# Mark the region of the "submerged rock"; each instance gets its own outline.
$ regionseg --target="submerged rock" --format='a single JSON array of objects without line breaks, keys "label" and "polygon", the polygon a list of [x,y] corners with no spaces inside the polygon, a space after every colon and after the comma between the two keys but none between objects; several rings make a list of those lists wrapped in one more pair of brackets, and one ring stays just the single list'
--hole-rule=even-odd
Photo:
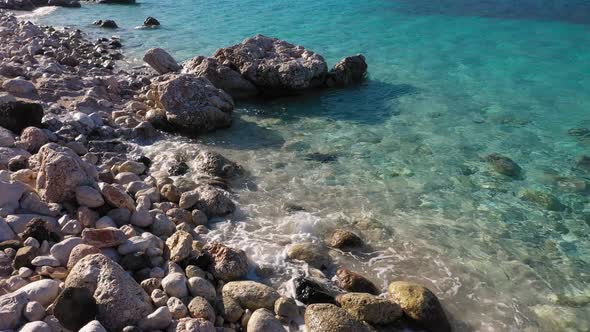
[{"label": "submerged rock", "polygon": [[349,270],[345,268],[340,268],[336,271],[336,275],[335,277],[337,286],[347,291],[352,292],[368,293],[371,294],[376,295],[380,293],[379,289],[369,280],[363,276],[359,274]]},{"label": "submerged rock", "polygon": [[320,269],[324,269],[328,268],[331,264],[331,259],[328,253],[328,249],[321,245],[309,242],[305,243],[298,243],[294,244],[288,249],[287,256],[290,259],[302,261],[309,264],[311,266]]},{"label": "submerged rock", "polygon": [[261,35],[256,35],[236,45],[220,49],[215,52],[214,56],[220,63],[237,69],[243,77],[265,93],[276,94],[282,94],[322,86],[327,73],[327,65],[323,57],[300,46],[296,46],[285,41]]},{"label": "submerged rock", "polygon": [[495,171],[501,174],[511,177],[515,177],[515,178],[520,176],[522,171],[521,167],[515,162],[511,159],[505,156],[501,155],[497,153],[493,153],[486,156],[485,159],[492,167]]},{"label": "submerged rock", "polygon": [[554,211],[561,211],[565,210],[566,206],[561,203],[557,197],[549,193],[539,190],[527,189],[520,192],[520,198],[525,201],[533,203],[547,210]]},{"label": "submerged rock", "polygon": [[356,234],[348,230],[342,229],[337,229],[327,240],[326,242],[329,246],[340,249],[344,248],[359,247],[363,245],[362,239]]},{"label": "submerged rock", "polygon": [[335,300],[333,292],[319,282],[312,279],[308,277],[299,277],[294,280],[295,292],[295,296],[297,300],[307,305],[317,303],[335,303]]},{"label": "submerged rock", "polygon": [[436,295],[426,288],[420,285],[402,281],[397,281],[390,284],[388,288],[388,295],[389,299],[398,304],[401,308],[405,315],[412,319],[429,331],[451,332],[451,328],[443,309]]},{"label": "submerged rock", "polygon": [[[189,74],[169,74],[160,82],[153,85],[150,94],[160,110],[161,114],[172,128],[194,135],[231,126],[231,116],[234,106],[233,99],[222,90],[216,88],[205,78]],[[160,125],[156,117],[149,120],[155,121],[154,126]]]},{"label": "submerged rock", "polygon": [[157,72],[162,75],[167,73],[179,71],[181,68],[171,55],[164,50],[160,48],[152,48],[145,53],[143,60],[144,61]]}]

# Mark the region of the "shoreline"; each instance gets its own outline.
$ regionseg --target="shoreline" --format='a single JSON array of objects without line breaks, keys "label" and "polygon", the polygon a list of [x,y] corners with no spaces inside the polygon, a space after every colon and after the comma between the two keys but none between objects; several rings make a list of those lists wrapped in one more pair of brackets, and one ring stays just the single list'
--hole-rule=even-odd
[{"label": "shoreline", "polygon": [[[103,40],[96,45],[84,39],[82,34],[75,31],[58,32],[18,21],[2,12],[2,25],[14,31],[0,34],[4,40],[20,40],[16,32],[30,35],[27,45],[7,45],[9,52],[25,54],[26,61],[34,61],[31,72],[24,71],[24,63],[11,64],[10,57],[2,57],[8,64],[3,73],[17,76],[2,79],[2,111],[11,112],[15,108],[38,112],[38,104],[46,117],[42,121],[31,114],[11,128],[18,133],[3,132],[2,171],[3,200],[1,225],[3,282],[0,308],[16,304],[16,310],[3,321],[2,330],[19,327],[60,329],[61,324],[87,331],[116,330],[131,326],[154,330],[193,331],[235,330],[264,331],[270,326],[278,331],[285,325],[297,329],[303,324],[313,331],[328,331],[334,324],[357,331],[377,329],[400,329],[417,324],[426,329],[440,328],[449,329],[442,307],[432,292],[418,285],[393,282],[387,297],[373,296],[384,292],[365,278],[343,267],[335,275],[336,283],[329,280],[336,268],[328,253],[329,247],[347,250],[365,246],[356,233],[340,229],[325,243],[299,243],[289,248],[288,258],[309,264],[309,277],[295,279],[295,294],[279,294],[276,290],[255,281],[239,281],[254,270],[243,251],[206,241],[208,219],[225,216],[236,209],[227,186],[232,176],[240,176],[240,166],[211,151],[202,151],[196,156],[198,171],[206,177],[198,184],[174,181],[169,175],[186,173],[186,163],[180,159],[171,170],[149,170],[150,160],[144,156],[131,160],[126,141],[135,139],[156,140],[159,134],[142,116],[148,117],[153,99],[136,97],[152,90],[158,75],[135,72],[116,72],[111,69],[120,56],[117,39]],[[78,321],[79,317],[68,317],[67,311],[80,306],[95,314]],[[110,294],[103,278],[114,278],[122,293]],[[403,303],[417,293],[427,299],[414,308]],[[68,40],[70,54],[52,50],[54,43]],[[42,305],[49,314],[31,316],[25,308]],[[171,79],[159,82],[161,91],[167,91],[177,77],[169,73]],[[130,305],[137,310],[132,315],[120,313],[121,305]],[[39,50],[29,49],[39,37],[46,40]],[[139,292],[132,303],[124,296],[126,291]],[[104,276],[94,274],[91,265],[110,272]],[[96,281],[96,289],[85,287],[82,279]],[[205,84],[205,89],[220,96],[224,94]]]}]

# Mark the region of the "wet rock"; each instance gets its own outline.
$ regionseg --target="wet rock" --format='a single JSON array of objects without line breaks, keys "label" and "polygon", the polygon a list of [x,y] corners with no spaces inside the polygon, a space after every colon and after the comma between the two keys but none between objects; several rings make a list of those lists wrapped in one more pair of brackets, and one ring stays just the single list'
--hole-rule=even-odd
[{"label": "wet rock", "polygon": [[320,269],[325,269],[329,267],[331,263],[331,259],[327,252],[326,248],[320,245],[309,242],[305,243],[300,243],[294,244],[288,249],[287,256],[290,259],[302,261],[307,263],[311,266]]},{"label": "wet rock", "polygon": [[211,176],[226,178],[232,177],[238,174],[241,168],[235,163],[229,160],[220,154],[212,151],[202,150],[196,155],[195,160],[197,164],[196,170],[201,173]]},{"label": "wet rock", "polygon": [[547,192],[541,191],[539,190],[527,189],[520,192],[520,198],[525,201],[533,203],[547,210],[552,211],[564,211],[567,207],[561,203],[557,197]]},{"label": "wet rock", "polygon": [[337,63],[328,74],[326,85],[330,87],[343,86],[347,86],[353,84],[358,84],[364,80],[366,75],[368,66],[363,55],[359,54],[358,55],[346,57]]},{"label": "wet rock", "polygon": [[234,212],[236,208],[236,204],[232,201],[228,192],[222,189],[209,185],[203,185],[196,188],[195,191],[198,195],[198,199],[194,207],[203,212],[209,217],[218,217],[225,216]]},{"label": "wet rock", "polygon": [[370,293],[368,294],[378,295],[380,292],[376,286],[372,282],[361,275],[344,268],[339,268],[336,273],[335,279],[337,286],[347,291],[351,292]]},{"label": "wet rock", "polygon": [[402,315],[402,310],[398,305],[385,299],[381,298],[365,293],[349,293],[336,296],[336,301],[338,305],[349,312],[354,317],[359,320],[364,321],[370,324],[376,324],[378,325],[389,324],[399,319]]},{"label": "wet rock", "polygon": [[87,288],[65,288],[55,301],[53,309],[54,316],[59,320],[60,324],[70,330],[75,331],[80,329],[95,318],[98,313],[98,307],[92,293]]},{"label": "wet rock", "polygon": [[296,299],[301,302],[307,305],[317,303],[335,303],[334,295],[332,291],[325,287],[319,282],[312,279],[308,277],[299,277],[294,279],[295,293]]},{"label": "wet rock", "polygon": [[450,325],[447,319],[443,309],[436,295],[426,288],[420,285],[402,281],[398,281],[390,284],[388,288],[388,298],[400,306],[405,315],[414,320],[429,331],[451,331]]},{"label": "wet rock", "polygon": [[144,21],[143,25],[146,26],[159,26],[160,24],[160,23],[156,18],[149,16]]},{"label": "wet rock", "polygon": [[256,86],[241,76],[239,72],[226,65],[220,64],[218,60],[213,58],[208,58],[201,56],[197,56],[184,63],[182,72],[193,74],[197,76],[207,78],[215,87],[223,90],[234,98],[246,98],[256,96],[259,92]]},{"label": "wet rock", "polygon": [[359,236],[352,232],[344,229],[338,229],[334,231],[334,232],[326,242],[329,246],[340,249],[343,248],[359,247],[363,245],[363,241]]},{"label": "wet rock", "polygon": [[190,233],[183,231],[177,231],[170,237],[166,241],[166,245],[170,252],[170,260],[177,263],[182,261],[190,255],[192,248],[192,244],[193,238]]},{"label": "wet rock", "polygon": [[294,299],[287,297],[282,296],[278,298],[275,302],[274,307],[274,311],[279,318],[284,322],[288,323],[294,319],[299,316],[299,309]]},{"label": "wet rock", "polygon": [[94,186],[97,175],[96,169],[92,166],[81,160],[79,156],[69,148],[63,147],[51,142],[41,147],[38,154],[40,167],[36,182],[37,190],[43,200],[47,202],[59,203],[75,199],[75,191],[79,186],[86,185]]},{"label": "wet rock", "polygon": [[23,129],[30,126],[37,127],[42,127],[41,123],[43,115],[43,107],[39,104],[20,101],[8,101],[10,102],[0,103],[0,126],[1,126],[19,135]]},{"label": "wet rock", "polygon": [[120,187],[116,185],[104,184],[101,191],[106,201],[111,205],[118,208],[126,209],[130,211],[135,211],[135,203],[133,199]]},{"label": "wet rock", "polygon": [[313,152],[315,153],[310,153],[306,155],[305,155],[304,159],[308,161],[314,161],[322,163],[329,163],[336,162],[338,159],[338,155],[334,154],[323,153],[317,152]]},{"label": "wet rock", "polygon": [[235,280],[241,278],[247,274],[248,270],[248,261],[245,252],[241,250],[228,247],[218,242],[208,243],[203,249],[211,261],[208,267],[209,272],[211,272],[215,278],[227,281]]},{"label": "wet rock", "polygon": [[114,29],[118,28],[118,26],[115,21],[107,19],[108,20],[99,20],[94,22],[94,23],[92,24],[97,25],[103,28]]},{"label": "wet rock", "polygon": [[120,330],[129,325],[135,325],[153,311],[149,296],[143,290],[121,267],[102,254],[94,254],[82,258],[72,269],[65,282],[65,287],[84,287],[89,289],[97,303],[99,309],[97,318],[107,330]]},{"label": "wet rock", "polygon": [[221,128],[228,128],[231,124],[231,116],[234,106],[232,98],[222,90],[215,88],[207,79],[190,74],[169,74],[160,82],[153,85],[150,92],[157,107],[162,110],[166,120],[172,127],[179,131],[184,131],[193,135],[203,133]]},{"label": "wet rock", "polygon": [[214,57],[222,64],[237,69],[244,78],[266,93],[275,94],[282,94],[321,86],[324,82],[327,72],[327,64],[321,56],[300,46],[296,46],[281,40],[260,35],[256,35],[243,41],[242,43],[216,51]]},{"label": "wet rock", "polygon": [[188,307],[191,317],[204,319],[213,322],[215,322],[216,315],[214,310],[207,300],[199,296],[196,296],[189,302]]},{"label": "wet rock", "polygon": [[590,156],[582,156],[578,161],[576,164],[576,168],[585,172],[590,172]]},{"label": "wet rock", "polygon": [[522,171],[521,167],[515,162],[511,159],[505,156],[501,155],[497,153],[493,153],[486,156],[485,159],[492,167],[495,171],[501,174],[511,177],[519,177]]},{"label": "wet rock", "polygon": [[171,176],[180,176],[186,174],[189,170],[190,169],[188,165],[184,162],[179,162],[174,164],[169,168],[169,170],[168,171]]},{"label": "wet rock", "polygon": [[345,310],[332,304],[312,304],[307,307],[304,317],[306,327],[309,331],[320,332],[368,332],[373,330],[369,326],[358,320],[357,320]]},{"label": "wet rock", "polygon": [[223,298],[230,297],[236,301],[242,308],[251,310],[252,311],[262,308],[272,310],[275,302],[280,296],[273,288],[257,282],[251,281],[232,281],[224,285],[222,291]]},{"label": "wet rock", "polygon": [[247,325],[247,331],[252,332],[286,332],[282,324],[279,320],[275,318],[274,314],[270,311],[266,309],[258,309],[252,313]]},{"label": "wet rock", "polygon": [[161,75],[172,72],[178,72],[181,68],[171,55],[164,50],[160,48],[152,48],[145,53],[143,60],[144,61],[157,72]]}]

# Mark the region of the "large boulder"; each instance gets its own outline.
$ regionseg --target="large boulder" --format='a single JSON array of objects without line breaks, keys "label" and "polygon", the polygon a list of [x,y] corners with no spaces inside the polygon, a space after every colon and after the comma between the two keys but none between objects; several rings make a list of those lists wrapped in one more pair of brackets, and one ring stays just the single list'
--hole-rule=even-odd
[{"label": "large boulder", "polygon": [[327,72],[327,65],[322,56],[299,46],[294,45],[282,40],[261,35],[257,35],[243,41],[239,44],[217,50],[214,56],[220,63],[236,69],[240,72],[242,76],[264,92],[275,94],[283,94],[295,91],[318,87],[324,84]]},{"label": "large boulder", "polygon": [[450,332],[451,328],[443,309],[438,299],[434,293],[425,287],[413,283],[402,281],[391,282],[388,288],[388,293],[389,299],[398,304],[401,308],[405,315],[416,321],[416,322],[429,331]]},{"label": "large boulder", "polygon": [[181,68],[173,57],[168,53],[164,50],[160,48],[152,48],[146,52],[143,58],[144,61],[157,72],[160,74],[166,74],[166,73],[179,71]]},{"label": "large boulder", "polygon": [[10,130],[15,133],[20,134],[23,129],[30,126],[41,127],[41,123],[43,115],[43,109],[41,105],[37,103],[32,103],[20,101],[10,101],[8,102],[0,103],[0,126]]},{"label": "large boulder", "polygon": [[306,327],[308,331],[321,332],[368,332],[373,330],[368,325],[356,319],[344,309],[338,307],[332,304],[311,304],[306,309],[304,317]]},{"label": "large boulder", "polygon": [[328,69],[326,62],[322,56],[306,49],[301,46],[296,46],[285,41],[261,35],[256,35],[236,45],[220,49],[215,52],[214,57],[221,63],[229,66],[238,70],[242,76],[264,92],[274,94],[283,94],[316,87],[323,86]]},{"label": "large boulder", "polygon": [[208,79],[191,74],[170,74],[163,77],[162,81],[154,84],[148,94],[160,110],[154,117],[148,119],[153,122],[155,126],[161,126],[161,116],[172,129],[186,132],[194,135],[230,126],[232,122],[231,117],[234,106],[233,100],[230,95],[212,85]]},{"label": "large boulder", "polygon": [[83,185],[96,186],[97,172],[94,166],[89,164],[84,161],[72,150],[66,147],[60,146],[54,143],[50,143],[41,147],[37,155],[39,164],[40,165],[36,183],[37,190],[43,200],[47,202],[60,203],[66,201],[74,200],[76,188]]},{"label": "large boulder", "polygon": [[368,66],[363,55],[359,54],[358,55],[346,57],[337,63],[329,73],[325,84],[330,87],[345,86],[362,82],[366,75]]},{"label": "large boulder", "polygon": [[258,89],[249,81],[243,78],[238,71],[235,70],[226,65],[220,64],[218,60],[214,58],[209,58],[202,56],[198,56],[189,60],[183,64],[182,72],[185,73],[195,74],[197,76],[206,78],[216,87],[225,91],[235,99],[253,97],[259,93]]},{"label": "large boulder", "polygon": [[98,306],[97,320],[109,331],[120,331],[126,326],[137,326],[138,322],[154,311],[150,298],[136,281],[123,269],[109,258],[101,254],[93,254],[80,259],[70,272],[65,282],[65,287],[89,288]]}]

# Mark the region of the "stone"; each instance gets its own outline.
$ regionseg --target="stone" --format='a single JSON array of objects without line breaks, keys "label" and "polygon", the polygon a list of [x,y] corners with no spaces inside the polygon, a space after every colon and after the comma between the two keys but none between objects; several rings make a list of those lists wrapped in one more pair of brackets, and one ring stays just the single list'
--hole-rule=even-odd
[{"label": "stone", "polygon": [[145,253],[140,252],[136,253],[133,253],[126,255],[121,258],[120,265],[127,271],[138,271],[147,268],[151,268],[151,262],[148,256]]},{"label": "stone", "polygon": [[16,182],[13,183],[5,181],[0,180],[0,207],[9,211],[14,212],[20,205],[19,201],[22,196],[24,192],[26,187],[22,183]]},{"label": "stone", "polygon": [[192,244],[193,238],[190,233],[183,231],[177,231],[171,236],[166,240],[166,245],[170,252],[170,260],[177,263],[182,261],[190,255],[192,248]]},{"label": "stone", "polygon": [[55,258],[51,256],[36,256],[30,263],[34,266],[48,266],[55,267],[60,266],[60,261]]},{"label": "stone", "polygon": [[15,233],[24,233],[27,229],[30,222],[37,218],[44,220],[46,229],[50,232],[54,232],[60,227],[56,219],[51,217],[33,214],[19,214],[17,215],[8,215],[5,219],[8,224]]},{"label": "stone", "polygon": [[244,251],[228,247],[218,242],[208,243],[203,249],[211,261],[208,267],[209,272],[211,272],[215,278],[227,281],[232,281],[244,277],[248,271],[248,262],[246,254]]},{"label": "stone", "polygon": [[327,254],[328,250],[324,247],[320,245],[309,242],[304,243],[298,243],[294,244],[288,249],[287,256],[289,259],[302,261],[317,269],[327,269],[331,264],[331,257]]},{"label": "stone", "polygon": [[107,202],[111,205],[117,208],[122,208],[127,209],[130,211],[135,211],[135,202],[123,189],[118,186],[109,184],[105,184],[102,188],[102,193]]},{"label": "stone", "polygon": [[399,305],[382,298],[366,293],[348,293],[336,296],[336,301],[338,305],[349,312],[354,317],[359,320],[364,321],[370,324],[375,324],[380,325],[389,324],[399,319],[402,315],[402,311]]},{"label": "stone", "polygon": [[47,202],[58,203],[75,199],[75,191],[79,186],[86,185],[94,186],[97,175],[96,169],[91,165],[81,160],[79,156],[69,148],[63,147],[53,143],[49,143],[40,148],[38,155],[40,165],[36,183],[37,190],[43,200]]},{"label": "stone", "polygon": [[215,52],[214,57],[222,64],[238,70],[243,77],[265,93],[272,94],[281,94],[313,88],[323,85],[327,74],[327,64],[321,56],[300,46],[296,46],[285,41],[261,35],[256,35],[236,45],[220,49]]},{"label": "stone", "polygon": [[199,200],[199,193],[196,191],[189,191],[182,193],[179,200],[179,207],[183,209],[189,209],[195,205]]},{"label": "stone", "polygon": [[5,295],[0,297],[0,330],[7,330],[16,328],[20,321],[22,313],[27,303],[27,299],[26,294],[22,293],[18,293],[11,296]]},{"label": "stone", "polygon": [[0,103],[0,125],[16,134],[20,134],[23,129],[30,126],[41,127],[41,123],[43,115],[43,109],[41,105],[37,103],[32,103],[21,101],[10,101],[8,102]]},{"label": "stone", "polygon": [[139,327],[145,331],[158,330],[163,330],[170,325],[172,320],[172,316],[167,306],[157,308],[153,313],[150,314],[144,319],[139,322]]},{"label": "stone", "polygon": [[29,301],[25,307],[23,314],[26,319],[31,322],[34,321],[38,321],[42,320],[45,316],[46,312],[45,313],[45,309],[39,302],[35,301]]},{"label": "stone", "polygon": [[47,323],[40,321],[34,321],[36,322],[31,322],[27,323],[20,328],[19,332],[52,332],[51,328]]},{"label": "stone", "polygon": [[207,300],[201,297],[196,296],[189,302],[188,307],[191,317],[196,318],[201,318],[213,322],[215,322],[216,315],[214,310]]},{"label": "stone", "polygon": [[23,79],[17,78],[5,80],[2,84],[3,89],[13,95],[17,97],[23,97],[28,98],[32,97],[34,98],[37,94],[37,90],[32,82]]},{"label": "stone", "polygon": [[197,56],[187,61],[183,65],[182,73],[188,73],[207,78],[216,88],[223,90],[236,99],[256,96],[259,92],[256,86],[241,76],[239,72],[226,65],[221,64],[216,58],[209,58],[202,56]]},{"label": "stone", "polygon": [[[179,320],[175,330],[177,332],[215,332],[217,331],[212,322],[202,319],[184,318]],[[228,331],[224,330],[224,332],[232,332]]]},{"label": "stone", "polygon": [[93,188],[89,186],[81,186],[76,188],[75,192],[75,196],[78,203],[80,205],[86,206],[90,208],[96,208],[102,206],[105,202],[101,194],[98,190]]},{"label": "stone", "polygon": [[19,269],[22,267],[35,268],[31,263],[33,259],[38,255],[38,249],[30,246],[26,246],[18,249],[15,256],[13,261],[13,265],[14,269]]},{"label": "stone", "polygon": [[84,238],[74,237],[70,237],[58,243],[51,247],[50,251],[51,255],[59,261],[61,266],[67,266],[71,252],[75,247],[85,242]]},{"label": "stone", "polygon": [[[214,303],[217,296],[215,288],[211,282],[202,277],[194,276],[188,279],[188,288],[191,295],[195,296],[199,296],[204,298],[211,303]],[[187,272],[187,276],[189,275]]]},{"label": "stone", "polygon": [[83,258],[89,255],[96,254],[102,252],[97,247],[90,245],[82,243],[77,245],[71,250],[67,265],[68,270],[71,270],[76,263]]},{"label": "stone", "polygon": [[206,225],[205,226],[208,224],[208,220],[207,215],[203,212],[197,209],[194,209],[191,213],[192,220],[192,224],[196,226],[202,225]]},{"label": "stone", "polygon": [[148,227],[153,224],[153,219],[150,213],[147,209],[141,209],[137,208],[132,214],[130,219],[130,223],[133,225],[141,227]]},{"label": "stone", "polygon": [[195,160],[197,165],[196,170],[197,172],[208,175],[214,177],[229,178],[237,175],[241,172],[241,168],[235,162],[231,161],[220,154],[212,151],[206,150],[201,150],[196,156]]},{"label": "stone", "polygon": [[497,153],[493,153],[488,155],[484,158],[492,167],[495,171],[499,173],[507,176],[516,178],[520,176],[522,171],[521,167],[515,162],[510,158]]},{"label": "stone", "polygon": [[222,90],[215,88],[207,79],[190,74],[168,74],[163,81],[153,85],[150,91],[153,96],[156,106],[163,111],[163,115],[170,126],[179,131],[184,131],[193,135],[208,132],[216,129],[229,127],[232,121],[231,116],[234,106],[233,99]]},{"label": "stone", "polygon": [[160,24],[160,23],[156,18],[149,16],[144,21],[143,25],[146,26],[159,26]]},{"label": "stone", "polygon": [[135,182],[141,181],[141,180],[137,174],[130,172],[119,172],[115,177],[116,182],[119,184],[124,186],[130,183]]},{"label": "stone", "polygon": [[87,228],[82,231],[82,237],[85,243],[94,246],[98,248],[104,248],[115,247],[120,245],[124,243],[127,239],[124,232],[119,229],[114,228],[92,229]]},{"label": "stone", "polygon": [[307,307],[304,315],[305,325],[309,331],[320,332],[368,332],[373,330],[369,326],[358,320],[357,320],[345,310],[332,304],[312,304]]},{"label": "stone", "polygon": [[99,229],[110,228],[117,228],[117,224],[111,218],[107,216],[104,216],[96,221],[95,226],[95,228]]},{"label": "stone", "polygon": [[388,298],[393,302],[398,304],[401,308],[404,314],[415,321],[423,327],[430,331],[439,331],[443,332],[452,331],[444,311],[438,299],[434,293],[425,287],[413,283],[402,281],[391,282],[388,288]]},{"label": "stone", "polygon": [[[13,240],[16,236],[16,235],[5,220],[4,218],[0,217],[0,242],[2,242],[8,240]],[[4,195],[2,193],[0,196]],[[0,187],[1,189],[1,184]]]},{"label": "stone", "polygon": [[366,76],[368,66],[364,56],[360,54],[347,57],[337,63],[328,74],[326,85],[330,87],[347,86],[353,84],[357,84],[363,81]]},{"label": "stone", "polygon": [[224,285],[222,289],[222,293],[223,297],[231,297],[243,308],[254,311],[260,308],[265,308],[271,310],[274,308],[274,303],[280,296],[273,288],[257,282],[251,281],[231,281]]},{"label": "stone", "polygon": [[172,72],[178,72],[181,68],[171,55],[164,50],[160,48],[152,48],[145,53],[143,60],[144,61],[157,72],[161,75]]},{"label": "stone", "polygon": [[101,254],[94,254],[82,258],[71,270],[65,282],[65,287],[84,287],[89,289],[97,303],[99,308],[97,318],[107,330],[120,330],[129,325],[135,325],[153,311],[149,296],[143,290],[120,266],[107,257]]},{"label": "stone", "polygon": [[160,190],[161,196],[165,198],[167,200],[171,202],[178,203],[182,194],[178,188],[172,184],[165,184]]},{"label": "stone", "polygon": [[[24,166],[25,167],[28,162],[28,158],[31,156],[29,152],[25,150],[17,148],[12,148],[0,147],[0,168],[5,169],[10,167],[10,171],[15,172],[18,170],[22,170]],[[3,179],[3,181],[8,181],[8,179]],[[14,172],[13,174],[13,178],[15,176]]]},{"label": "stone", "polygon": [[286,332],[282,324],[279,320],[275,318],[274,314],[270,311],[262,308],[257,310],[253,312],[249,320],[248,319],[247,330],[249,332]]},{"label": "stone", "polygon": [[167,302],[167,306],[171,314],[174,319],[180,319],[188,316],[188,310],[185,304],[179,299],[175,297],[170,297]]},{"label": "stone", "polygon": [[585,156],[585,155],[580,157],[576,164],[576,168],[585,172],[590,172],[590,156]]},{"label": "stone", "polygon": [[98,307],[92,293],[86,288],[79,288],[71,287],[64,289],[54,302],[53,311],[54,316],[58,319],[61,325],[70,330],[75,331],[79,330],[94,319],[98,313]]},{"label": "stone", "polygon": [[50,227],[45,219],[39,218],[32,218],[26,225],[24,231],[20,235],[21,239],[25,240],[29,238],[34,238],[40,242],[52,240],[50,241],[57,241],[57,236],[51,232]]},{"label": "stone", "polygon": [[339,268],[336,272],[335,278],[335,282],[337,286],[349,292],[354,292],[367,293],[377,295],[380,293],[379,289],[369,280],[363,276],[359,274],[344,268]]},{"label": "stone", "polygon": [[337,229],[326,242],[329,246],[340,249],[344,248],[348,248],[359,247],[363,245],[363,241],[359,236],[352,232],[347,230],[341,229]]},{"label": "stone", "polygon": [[159,213],[153,218],[153,223],[151,226],[151,231],[154,235],[159,236],[171,236],[176,230],[176,226],[165,214]]},{"label": "stone", "polygon": [[107,331],[98,320],[93,320],[80,329],[78,332],[107,332]]},{"label": "stone", "polygon": [[93,23],[103,28],[114,29],[118,28],[118,26],[115,21],[108,19],[106,20],[99,20],[95,22]]},{"label": "stone", "polygon": [[56,298],[59,292],[59,288],[60,282],[55,280],[47,279],[42,279],[28,284],[20,288],[14,292],[6,295],[7,296],[18,296],[18,294],[24,294],[28,302],[35,301],[46,307]]},{"label": "stone", "polygon": [[169,273],[162,281],[162,288],[169,296],[174,297],[183,298],[188,295],[187,280],[183,273]]},{"label": "stone", "polygon": [[309,277],[298,277],[294,279],[295,293],[296,299],[301,302],[307,305],[317,303],[335,303],[334,295],[333,292],[319,282]]},{"label": "stone", "polygon": [[151,294],[151,299],[155,306],[158,307],[166,306],[169,298],[168,297],[164,291],[160,289],[154,289]]},{"label": "stone", "polygon": [[36,127],[26,127],[22,132],[20,138],[20,143],[23,148],[32,153],[37,152],[40,147],[47,143],[48,143],[49,139],[47,135],[43,130]]},{"label": "stone", "polygon": [[288,323],[294,319],[299,316],[299,309],[294,299],[292,298],[281,296],[275,302],[274,307],[274,311],[279,318],[284,322]]},{"label": "stone", "polygon": [[192,223],[192,216],[190,212],[184,209],[178,208],[172,208],[167,211],[166,214],[173,223],[177,225],[182,224],[187,224],[187,225]]},{"label": "stone", "polygon": [[521,200],[533,203],[547,210],[560,212],[565,210],[566,206],[560,202],[558,198],[550,193],[544,191],[531,189],[524,189],[520,194],[520,198]]},{"label": "stone", "polygon": [[15,141],[16,135],[11,131],[0,126],[0,147],[13,147],[15,143]]}]

